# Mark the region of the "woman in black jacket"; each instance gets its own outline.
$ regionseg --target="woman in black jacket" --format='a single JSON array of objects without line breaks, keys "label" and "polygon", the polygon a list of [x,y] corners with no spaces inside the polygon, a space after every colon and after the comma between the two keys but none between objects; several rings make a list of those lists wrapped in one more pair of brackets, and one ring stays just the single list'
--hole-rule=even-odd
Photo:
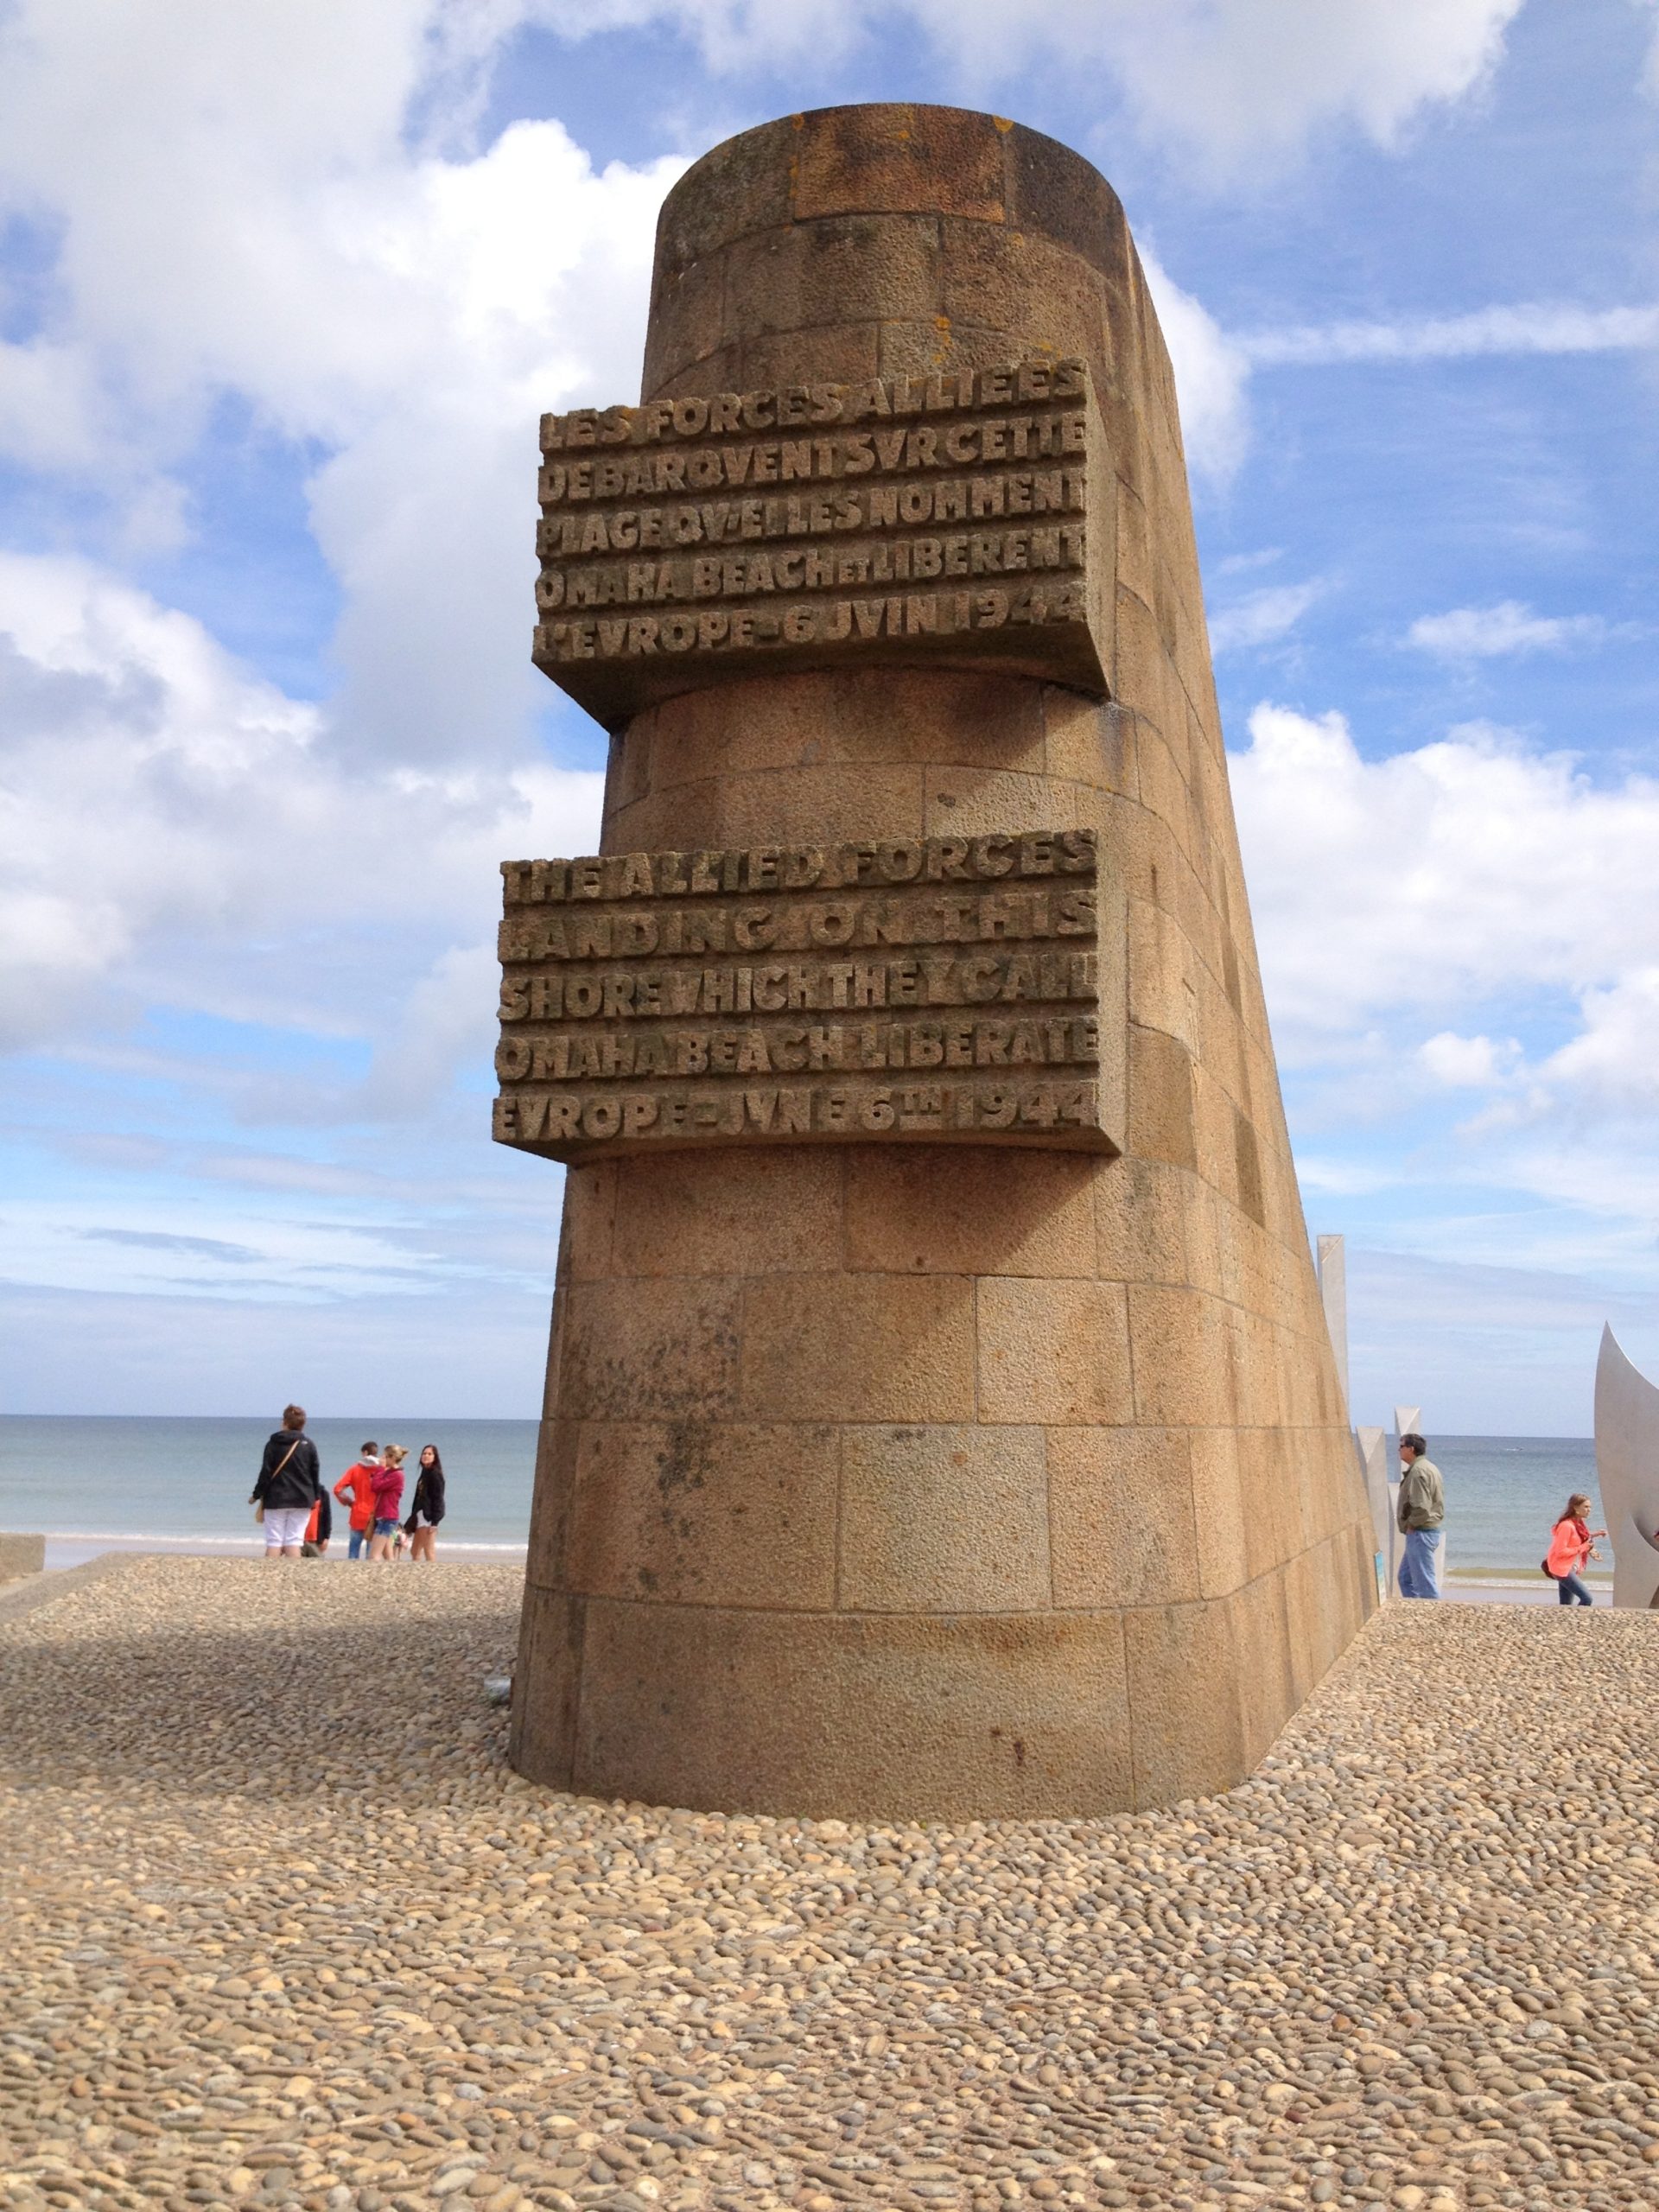
[{"label": "woman in black jacket", "polygon": [[284,1409],[282,1428],[270,1438],[250,1502],[262,1508],[266,1560],[302,1557],[305,1530],[313,1507],[321,1494],[320,1465],[315,1446],[303,1433],[307,1415],[302,1408],[291,1404]]},{"label": "woman in black jacket", "polygon": [[445,1513],[445,1480],[440,1455],[435,1446],[429,1444],[421,1451],[416,1484],[405,1529],[410,1539],[410,1560],[435,1561],[435,1533]]}]

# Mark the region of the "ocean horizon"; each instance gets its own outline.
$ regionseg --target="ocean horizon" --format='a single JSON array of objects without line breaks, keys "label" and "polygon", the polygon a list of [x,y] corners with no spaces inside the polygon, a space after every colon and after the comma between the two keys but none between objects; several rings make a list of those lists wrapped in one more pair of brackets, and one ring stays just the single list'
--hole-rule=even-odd
[{"label": "ocean horizon", "polygon": [[[272,1417],[0,1415],[0,1529],[46,1534],[50,1566],[66,1566],[111,1548],[161,1548],[253,1556],[262,1543],[247,1501]],[[1445,1474],[1447,1493],[1446,1572],[1535,1575],[1552,1525],[1572,1490],[1598,1495],[1592,1439],[1430,1435],[1430,1452]],[[405,1444],[412,1462],[428,1442],[438,1446],[447,1472],[448,1511],[439,1541],[443,1552],[479,1558],[522,1555],[528,1535],[537,1423],[532,1420],[474,1421],[372,1416],[316,1418],[308,1424],[330,1485],[356,1459],[364,1440]]]},{"label": "ocean horizon", "polygon": [[[248,1500],[267,1440],[279,1424],[276,1417],[0,1415],[0,1528],[46,1534],[48,1566],[69,1566],[108,1549],[193,1550],[213,1554],[255,1556],[264,1545]],[[448,1511],[439,1541],[445,1552],[477,1558],[522,1556],[527,1539],[537,1426],[537,1421],[416,1420],[322,1417],[307,1422],[329,1486],[356,1460],[367,1439],[408,1446],[405,1502],[412,1493],[415,1461],[425,1444],[436,1445],[446,1469]],[[335,1516],[343,1554],[346,1515]]]}]

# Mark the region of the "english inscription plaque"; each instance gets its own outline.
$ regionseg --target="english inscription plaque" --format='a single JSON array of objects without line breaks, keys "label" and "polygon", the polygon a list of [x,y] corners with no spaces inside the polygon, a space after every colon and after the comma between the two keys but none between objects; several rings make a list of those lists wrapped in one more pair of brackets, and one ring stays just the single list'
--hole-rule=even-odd
[{"label": "english inscription plaque", "polygon": [[712,1144],[899,1140],[1022,1143],[1109,1153],[1122,1149],[1124,1033],[1122,897],[1103,875],[1093,830],[1061,831],[505,862],[496,1140],[563,1160]]},{"label": "english inscription plaque", "polygon": [[663,696],[754,671],[899,662],[1003,669],[1106,695],[1103,561],[1113,543],[1115,484],[1084,362],[1029,359],[1004,367],[726,393],[543,416],[537,665],[610,727]]}]

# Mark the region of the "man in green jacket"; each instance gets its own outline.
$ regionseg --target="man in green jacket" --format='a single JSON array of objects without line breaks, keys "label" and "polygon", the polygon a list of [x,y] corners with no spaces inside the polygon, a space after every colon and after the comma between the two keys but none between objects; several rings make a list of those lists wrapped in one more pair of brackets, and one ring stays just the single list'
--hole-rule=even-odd
[{"label": "man in green jacket", "polygon": [[1400,1437],[1399,1452],[1403,1471],[1398,1491],[1397,1524],[1406,1538],[1398,1578],[1402,1598],[1438,1599],[1440,1595],[1439,1572],[1445,1509],[1443,1480],[1440,1470],[1427,1456],[1426,1441],[1421,1434],[1408,1433]]}]

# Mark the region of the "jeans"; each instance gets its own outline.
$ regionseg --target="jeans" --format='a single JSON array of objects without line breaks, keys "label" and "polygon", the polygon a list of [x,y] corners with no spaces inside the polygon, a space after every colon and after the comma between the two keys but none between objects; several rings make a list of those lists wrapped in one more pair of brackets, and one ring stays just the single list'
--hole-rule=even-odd
[{"label": "jeans", "polygon": [[1441,1529],[1405,1531],[1404,1550],[1398,1573],[1399,1588],[1402,1598],[1436,1599],[1440,1596],[1439,1580],[1439,1555],[1442,1540]]},{"label": "jeans", "polygon": [[359,1558],[370,1539],[371,1530],[367,1529],[359,1530],[353,1529],[349,1535],[348,1559],[354,1560]]},{"label": "jeans", "polygon": [[1563,1605],[1580,1605],[1589,1607],[1592,1602],[1592,1593],[1576,1573],[1557,1577],[1560,1603]]}]

